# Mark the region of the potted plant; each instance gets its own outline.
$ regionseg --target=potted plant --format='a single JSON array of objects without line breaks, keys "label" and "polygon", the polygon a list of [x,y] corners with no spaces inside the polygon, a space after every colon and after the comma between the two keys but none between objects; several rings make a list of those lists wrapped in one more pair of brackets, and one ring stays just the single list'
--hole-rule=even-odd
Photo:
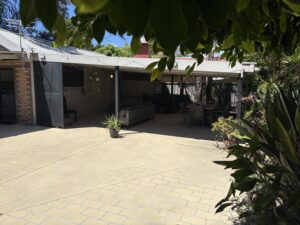
[{"label": "potted plant", "polygon": [[109,130],[110,136],[113,138],[117,138],[119,135],[119,133],[121,126],[119,119],[113,115],[106,117],[106,119],[104,123],[103,123]]}]

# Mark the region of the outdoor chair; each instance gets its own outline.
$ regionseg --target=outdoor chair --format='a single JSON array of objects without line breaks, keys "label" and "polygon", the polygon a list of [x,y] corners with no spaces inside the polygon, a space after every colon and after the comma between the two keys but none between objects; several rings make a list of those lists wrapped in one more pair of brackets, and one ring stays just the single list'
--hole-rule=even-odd
[{"label": "outdoor chair", "polygon": [[179,112],[181,116],[181,121],[182,123],[186,123],[189,119],[189,115],[190,111],[189,110],[186,106],[185,102],[180,102],[179,104],[180,110]]},{"label": "outdoor chair", "polygon": [[190,116],[191,124],[192,126],[200,124],[203,126],[204,120],[203,106],[201,105],[194,104],[190,106]]},{"label": "outdoor chair", "polygon": [[65,96],[63,97],[64,115],[66,118],[69,118],[73,113],[74,117],[75,122],[77,122],[77,111],[73,109],[68,109],[67,102]]}]

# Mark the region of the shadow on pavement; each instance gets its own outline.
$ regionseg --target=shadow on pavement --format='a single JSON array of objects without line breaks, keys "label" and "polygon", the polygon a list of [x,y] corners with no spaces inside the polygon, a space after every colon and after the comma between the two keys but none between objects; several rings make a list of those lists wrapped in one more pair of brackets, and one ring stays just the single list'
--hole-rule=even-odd
[{"label": "shadow on pavement", "polygon": [[39,131],[47,129],[50,129],[47,127],[36,126],[28,125],[20,125],[16,124],[12,125],[4,125],[0,124],[0,139],[9,137],[16,136],[28,133]]}]

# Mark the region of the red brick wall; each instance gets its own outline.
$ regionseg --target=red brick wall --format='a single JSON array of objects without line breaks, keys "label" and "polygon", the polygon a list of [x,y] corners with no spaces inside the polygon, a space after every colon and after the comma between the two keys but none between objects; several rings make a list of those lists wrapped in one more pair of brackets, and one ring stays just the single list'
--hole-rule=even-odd
[{"label": "red brick wall", "polygon": [[23,124],[33,124],[32,97],[31,82],[30,63],[28,62],[23,62],[20,60],[3,60],[1,61],[0,62],[0,68],[13,68],[14,70],[15,88],[16,104],[17,122]]},{"label": "red brick wall", "polygon": [[141,47],[138,52],[134,57],[137,58],[150,58],[150,51],[148,43],[142,43]]}]

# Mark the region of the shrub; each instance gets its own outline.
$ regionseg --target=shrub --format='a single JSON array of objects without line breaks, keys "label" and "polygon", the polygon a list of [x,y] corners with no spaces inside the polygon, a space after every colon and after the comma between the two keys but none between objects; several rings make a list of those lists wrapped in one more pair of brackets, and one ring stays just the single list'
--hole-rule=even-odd
[{"label": "shrub", "polygon": [[285,95],[282,89],[275,85],[273,85],[268,88],[264,102],[266,126],[262,126],[256,122],[250,122],[244,119],[237,121],[227,121],[227,123],[239,131],[241,135],[237,138],[242,142],[229,148],[229,156],[235,156],[235,160],[219,163],[234,171],[231,175],[233,180],[227,196],[216,205],[217,212],[223,211],[227,207],[231,206],[233,209],[238,206],[234,198],[238,195],[242,196],[247,192],[252,204],[252,210],[256,220],[256,224],[265,225],[291,225],[300,224],[300,122],[300,100],[295,97],[295,93],[290,90]]},{"label": "shrub", "polygon": [[233,139],[234,137],[239,135],[239,133],[237,129],[234,128],[229,124],[234,121],[234,118],[232,117],[225,118],[223,117],[219,117],[217,121],[212,124],[212,131],[215,133],[220,135],[224,137],[224,139]]}]

